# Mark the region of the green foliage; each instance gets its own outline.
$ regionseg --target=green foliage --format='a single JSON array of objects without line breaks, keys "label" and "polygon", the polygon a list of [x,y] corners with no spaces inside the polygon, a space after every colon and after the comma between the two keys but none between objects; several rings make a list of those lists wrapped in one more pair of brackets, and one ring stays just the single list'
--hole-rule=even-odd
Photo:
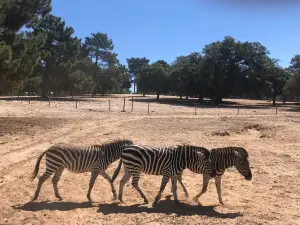
[{"label": "green foliage", "polygon": [[117,55],[117,54],[111,52],[114,48],[114,46],[112,40],[108,38],[108,35],[104,33],[96,32],[98,33],[91,33],[92,37],[86,37],[85,43],[86,47],[90,54],[91,58],[95,59],[95,64],[98,65],[98,63],[101,59],[101,66],[111,66],[115,64]]},{"label": "green foliage", "polygon": [[155,92],[157,95],[157,99],[159,99],[160,94],[167,91],[168,77],[168,71],[170,70],[169,65],[165,62],[161,60],[157,61],[157,62],[143,68],[139,74],[138,83],[139,90],[145,93],[146,92]]},{"label": "green foliage", "polygon": [[144,68],[149,65],[150,60],[144,57],[142,58],[136,58],[132,57],[127,59],[128,69],[129,67],[129,72],[133,81],[134,85],[134,94],[136,90],[136,85],[139,75],[143,68]]},{"label": "green foliage", "polygon": [[[188,55],[178,57],[170,65],[162,59],[150,64],[149,58],[127,58],[128,67],[119,63],[112,39],[105,33],[97,32],[82,40],[74,36],[74,29],[70,27],[59,17],[49,14],[51,10],[51,0],[1,0],[0,8],[0,93],[15,91],[40,92],[44,97],[53,92],[58,95],[62,92],[68,92],[72,94],[90,93],[97,94],[128,92],[132,81],[134,85],[134,93],[137,85],[138,92],[149,93],[157,93],[157,100],[162,93],[171,93],[187,97],[198,97],[201,101],[204,97],[208,97],[218,105],[224,97],[238,97],[255,98],[272,97],[275,105],[276,96],[283,95],[284,99],[293,99],[300,96],[300,55],[296,55],[291,61],[291,66],[286,69],[280,67],[277,60],[270,58],[267,48],[258,42],[240,42],[229,36],[220,41],[213,42],[204,47],[202,53],[194,52]],[[31,32],[18,32],[23,27],[32,28]]]}]

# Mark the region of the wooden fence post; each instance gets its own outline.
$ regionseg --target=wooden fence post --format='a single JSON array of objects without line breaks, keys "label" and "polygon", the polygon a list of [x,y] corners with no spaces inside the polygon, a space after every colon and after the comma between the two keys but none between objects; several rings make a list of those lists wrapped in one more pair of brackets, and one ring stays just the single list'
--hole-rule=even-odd
[{"label": "wooden fence post", "polygon": [[125,98],[124,96],[123,108],[122,112],[125,112]]},{"label": "wooden fence post", "polygon": [[198,104],[196,102],[195,107],[195,115],[197,115],[197,106]]},{"label": "wooden fence post", "polygon": [[276,116],[277,114],[277,110],[278,112],[277,107],[277,103],[276,106]]},{"label": "wooden fence post", "polygon": [[111,100],[107,100],[109,101],[109,111],[111,111]]},{"label": "wooden fence post", "polygon": [[238,116],[239,114],[239,112],[240,108],[239,110],[240,107],[238,103],[237,114]]},{"label": "wooden fence post", "polygon": [[148,99],[148,116],[150,113],[150,101]]},{"label": "wooden fence post", "polygon": [[77,110],[77,98],[75,101],[75,107]]}]

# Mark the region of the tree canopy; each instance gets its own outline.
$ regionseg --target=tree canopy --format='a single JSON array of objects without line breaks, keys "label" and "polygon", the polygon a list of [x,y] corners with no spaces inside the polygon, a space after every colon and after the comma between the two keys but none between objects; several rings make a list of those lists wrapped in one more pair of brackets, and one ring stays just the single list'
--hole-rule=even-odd
[{"label": "tree canopy", "polygon": [[47,98],[51,92],[55,95],[90,93],[94,96],[98,94],[129,92],[132,83],[134,92],[146,94],[156,94],[158,100],[161,94],[177,95],[181,98],[197,97],[201,102],[206,97],[216,104],[221,103],[223,98],[249,98],[256,99],[271,98],[274,105],[277,96],[282,96],[283,100],[297,100],[300,95],[300,55],[293,56],[289,68],[280,67],[277,59],[271,58],[268,49],[259,42],[242,42],[226,35],[223,40],[208,43],[201,51],[175,57],[174,61],[168,63],[162,59],[152,62],[146,57],[133,57],[127,58],[127,65],[121,64],[114,49],[114,43],[108,34],[97,31],[93,32],[83,40],[75,36],[75,29],[67,25],[62,18],[51,14],[51,0],[2,0],[0,6],[0,94],[7,94],[13,92],[22,92],[35,93]]}]

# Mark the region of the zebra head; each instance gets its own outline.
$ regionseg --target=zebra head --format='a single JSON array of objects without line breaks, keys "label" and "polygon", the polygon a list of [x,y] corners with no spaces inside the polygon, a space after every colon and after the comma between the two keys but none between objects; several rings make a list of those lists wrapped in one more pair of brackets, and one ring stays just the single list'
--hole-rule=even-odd
[{"label": "zebra head", "polygon": [[242,148],[239,148],[234,151],[235,157],[235,166],[238,171],[244,176],[246,180],[251,180],[252,178],[252,173],[250,167],[248,158],[248,154],[246,150]]}]

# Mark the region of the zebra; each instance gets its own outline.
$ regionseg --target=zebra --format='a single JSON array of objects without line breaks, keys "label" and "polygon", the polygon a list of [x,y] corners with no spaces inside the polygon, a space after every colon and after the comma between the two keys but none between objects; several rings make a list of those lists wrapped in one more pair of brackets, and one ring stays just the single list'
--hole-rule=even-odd
[{"label": "zebra", "polygon": [[[224,148],[216,148],[210,150],[210,159],[213,165],[216,170],[216,176],[214,177],[217,191],[218,195],[219,202],[222,206],[224,204],[222,199],[221,192],[221,180],[222,176],[227,168],[235,166],[238,171],[244,176],[246,180],[252,180],[252,173],[249,164],[249,154],[244,148],[240,147],[226,147]],[[198,200],[202,194],[204,194],[207,190],[208,184],[211,177],[208,173],[203,173],[203,184],[202,191],[193,198],[199,205],[200,203]],[[188,193],[182,181],[182,174],[178,174],[177,178],[184,192],[186,197],[188,198]],[[191,171],[196,173],[200,173],[192,168]]]},{"label": "zebra", "polygon": [[120,183],[119,190],[119,197],[120,202],[123,202],[122,195],[123,197],[123,189],[126,182],[133,176],[132,181],[132,185],[144,200],[144,204],[148,204],[149,201],[139,187],[138,184],[141,172],[154,175],[163,175],[160,189],[153,203],[153,206],[158,203],[165,188],[165,187],[171,177],[172,190],[174,197],[175,203],[179,203],[177,196],[177,175],[182,174],[182,171],[187,168],[206,172],[212,177],[216,176],[216,172],[209,160],[209,150],[202,147],[198,147],[190,145],[179,145],[168,147],[159,148],[142,145],[130,145],[125,148],[122,154],[120,162],[112,177],[112,181],[114,181],[120,170],[122,163],[124,164],[125,173]]},{"label": "zebra", "polygon": [[87,196],[89,202],[93,202],[90,196],[94,184],[98,174],[102,175],[110,184],[113,195],[113,199],[117,199],[116,191],[109,175],[105,171],[111,163],[119,159],[124,148],[129,145],[133,145],[133,142],[126,139],[122,140],[118,139],[101,145],[93,145],[85,147],[80,147],[63,143],[59,143],[52,146],[42,153],[38,158],[31,178],[32,182],[38,173],[40,162],[43,156],[46,154],[46,170],[42,176],[39,179],[36,191],[32,201],[34,201],[38,198],[42,184],[54,173],[52,181],[55,195],[60,201],[64,199],[59,194],[57,185],[64,169],[67,168],[70,172],[78,173],[91,172],[91,174]]}]

